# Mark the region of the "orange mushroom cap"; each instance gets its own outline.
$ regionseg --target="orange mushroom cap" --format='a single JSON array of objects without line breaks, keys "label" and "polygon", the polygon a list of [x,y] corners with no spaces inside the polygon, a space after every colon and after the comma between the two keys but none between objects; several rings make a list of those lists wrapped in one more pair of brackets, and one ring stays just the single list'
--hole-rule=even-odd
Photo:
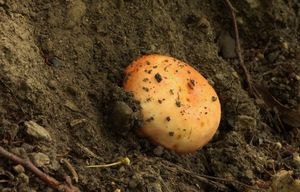
[{"label": "orange mushroom cap", "polygon": [[125,72],[124,89],[129,92],[133,93],[135,99],[139,101],[141,106],[141,112],[143,116],[143,125],[138,131],[140,135],[148,138],[153,142],[181,154],[186,153],[193,152],[200,148],[209,142],[215,133],[219,125],[221,117],[221,106],[217,95],[215,91],[205,78],[191,66],[179,60],[168,56],[158,55],[146,55],[136,60],[126,68]]}]

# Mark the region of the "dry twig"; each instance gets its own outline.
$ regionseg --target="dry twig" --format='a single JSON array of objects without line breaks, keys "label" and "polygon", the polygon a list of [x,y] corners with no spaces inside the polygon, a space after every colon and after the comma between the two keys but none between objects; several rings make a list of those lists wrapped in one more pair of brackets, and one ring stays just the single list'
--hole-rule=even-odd
[{"label": "dry twig", "polygon": [[77,187],[73,186],[68,177],[66,179],[66,183],[62,183],[58,181],[54,178],[50,176],[43,172],[39,169],[28,159],[23,159],[9,152],[2,147],[0,145],[0,156],[2,156],[12,161],[17,164],[19,164],[30,170],[32,172],[48,185],[53,188],[59,191],[68,192],[80,192],[80,191]]},{"label": "dry twig", "polygon": [[62,158],[60,161],[60,162],[64,164],[71,173],[72,175],[72,179],[76,182],[74,183],[78,183],[79,177],[75,169],[67,159]]},{"label": "dry twig", "polygon": [[250,95],[254,96],[252,81],[252,80],[251,76],[246,66],[245,65],[244,60],[242,54],[239,38],[239,33],[236,18],[235,12],[237,12],[230,1],[231,0],[225,0],[225,2],[230,10],[231,15],[232,17],[234,29],[235,36],[236,48],[236,54],[237,52],[239,62],[241,66],[246,77],[246,80],[247,82]]}]

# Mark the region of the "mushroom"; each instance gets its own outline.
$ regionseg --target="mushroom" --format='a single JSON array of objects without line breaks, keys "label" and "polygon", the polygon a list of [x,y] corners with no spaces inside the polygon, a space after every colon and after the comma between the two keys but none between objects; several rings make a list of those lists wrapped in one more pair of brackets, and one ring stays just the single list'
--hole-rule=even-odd
[{"label": "mushroom", "polygon": [[202,147],[210,141],[215,133],[219,125],[221,116],[221,106],[217,95],[215,91],[205,78],[191,66],[179,60],[172,57],[153,54],[155,55],[147,55],[137,59],[125,69],[124,89],[129,92],[133,93],[135,99],[140,102],[143,121],[143,126],[138,131],[139,135],[147,138],[156,144],[161,145],[178,153],[183,154],[193,152]]}]

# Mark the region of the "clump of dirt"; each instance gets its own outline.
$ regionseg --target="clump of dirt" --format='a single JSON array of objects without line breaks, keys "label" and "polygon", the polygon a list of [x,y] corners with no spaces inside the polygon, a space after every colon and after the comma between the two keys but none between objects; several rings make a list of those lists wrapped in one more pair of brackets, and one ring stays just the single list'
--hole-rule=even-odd
[{"label": "clump of dirt", "polygon": [[[299,125],[294,127],[284,124],[274,109],[261,107],[258,101],[249,96],[243,73],[234,54],[225,54],[223,49],[219,49],[220,37],[227,51],[233,53],[234,35],[230,13],[223,1],[167,1],[163,0],[145,1],[128,0],[98,1],[75,0],[71,1],[30,1],[0,0],[0,132],[1,146],[21,156],[35,159],[43,171],[62,181],[65,175],[71,175],[70,170],[59,161],[63,158],[69,160],[79,175],[77,186],[84,191],[243,191],[255,188],[271,190],[273,176],[280,170],[292,171],[291,177],[299,179],[300,173],[299,155],[300,139]],[[212,141],[201,150],[193,154],[182,156],[153,145],[146,140],[138,137],[128,124],[138,125],[139,115],[139,105],[131,96],[122,89],[123,73],[126,66],[138,56],[150,53],[156,53],[170,55],[189,63],[203,74],[217,90],[222,106],[222,121],[218,132]],[[242,0],[232,2],[237,10],[237,18],[246,64],[254,81],[269,89],[272,95],[289,109],[299,110],[300,92],[300,64],[299,27],[300,3],[293,1]],[[22,171],[11,162],[1,158],[0,163],[0,191],[51,191],[48,187],[27,170]],[[131,165],[104,169],[89,169],[86,165],[113,161],[126,156],[132,160]],[[33,121],[47,130],[51,136],[51,141],[36,138],[28,133],[26,125],[27,121]],[[112,106],[120,102],[128,117],[118,119],[126,122],[126,126],[113,128],[123,123],[111,125],[112,118],[121,112]]]}]

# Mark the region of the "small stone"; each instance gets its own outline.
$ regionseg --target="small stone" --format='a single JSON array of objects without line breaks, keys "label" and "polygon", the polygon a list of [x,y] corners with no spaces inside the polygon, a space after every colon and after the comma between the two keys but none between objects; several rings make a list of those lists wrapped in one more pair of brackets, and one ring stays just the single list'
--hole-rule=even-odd
[{"label": "small stone", "polygon": [[125,102],[121,101],[116,101],[110,108],[109,121],[110,125],[115,131],[118,134],[122,135],[126,135],[130,129],[131,127],[132,119],[133,115],[133,111]]},{"label": "small stone", "polygon": [[52,66],[57,67],[61,67],[63,64],[62,60],[60,60],[60,59],[56,57],[53,57],[49,59],[49,62]]},{"label": "small stone", "polygon": [[270,169],[274,168],[274,166],[275,160],[271,159],[268,159],[266,162],[266,166]]},{"label": "small stone", "polygon": [[46,154],[39,152],[37,153],[31,153],[30,156],[33,163],[38,167],[42,167],[46,165],[49,165],[50,163],[50,159]]},{"label": "small stone", "polygon": [[282,148],[282,144],[279,142],[277,142],[275,143],[276,149],[281,149]]},{"label": "small stone", "polygon": [[257,55],[257,57],[259,60],[263,60],[264,58],[264,54],[259,52]]},{"label": "small stone", "polygon": [[25,171],[24,167],[21,165],[17,165],[12,168],[17,172],[15,173],[24,173]]},{"label": "small stone", "polygon": [[58,86],[57,82],[53,80],[49,80],[47,84],[49,88],[54,89],[52,90],[56,90]]},{"label": "small stone", "polygon": [[25,149],[21,147],[14,147],[16,148],[12,148],[10,151],[14,154],[22,158],[28,158],[28,157],[27,153]]},{"label": "small stone", "polygon": [[285,42],[282,43],[282,48],[286,50],[290,49],[289,48],[289,43],[285,41]]},{"label": "small stone", "polygon": [[64,105],[71,110],[75,112],[80,112],[80,109],[76,106],[78,105],[75,105],[72,101],[68,100],[64,102],[66,103]]},{"label": "small stone", "polygon": [[224,74],[219,73],[215,75],[216,78],[221,81],[225,81],[226,80],[226,76],[225,78]]},{"label": "small stone", "polygon": [[52,171],[57,171],[61,168],[61,164],[55,159],[53,159],[52,158],[51,163],[52,164],[48,165],[49,169],[54,170]]},{"label": "small stone", "polygon": [[36,122],[32,121],[27,121],[25,122],[26,132],[27,134],[36,138],[37,139],[43,139],[49,141],[53,140],[52,139],[48,131],[43,127],[37,124]]},{"label": "small stone", "polygon": [[28,184],[29,182],[29,178],[25,173],[22,173],[18,174],[18,177],[23,183]]},{"label": "small stone", "polygon": [[235,39],[233,39],[229,33],[230,32],[223,32],[220,36],[218,40],[218,43],[220,51],[223,57],[223,58],[227,59],[230,58],[234,58],[236,57],[235,44]]},{"label": "small stone", "polygon": [[74,1],[69,1],[67,8],[66,22],[65,26],[68,28],[72,28],[74,27],[81,22],[82,17],[85,15],[86,11],[86,6],[84,2],[80,0],[72,0]]},{"label": "small stone", "polygon": [[250,179],[253,179],[254,178],[254,174],[252,170],[249,169],[245,171],[245,176]]},{"label": "small stone", "polygon": [[156,156],[160,156],[163,155],[164,151],[164,148],[161,146],[157,146],[153,151],[153,152]]},{"label": "small stone", "polygon": [[152,192],[163,192],[162,189],[162,187],[160,183],[159,182],[155,182],[153,183],[149,183],[151,184],[147,185],[147,191]]},{"label": "small stone", "polygon": [[300,158],[299,153],[295,152],[294,154],[293,152],[293,160],[295,164],[299,167],[300,167]]},{"label": "small stone", "polygon": [[133,189],[137,187],[139,183],[138,182],[137,180],[133,179],[131,180],[130,180],[128,184],[129,188]]},{"label": "small stone", "polygon": [[79,126],[85,124],[87,120],[83,118],[79,119],[75,119],[70,122],[70,126],[72,127]]},{"label": "small stone", "polygon": [[29,152],[27,153],[33,152],[34,148],[34,146],[27,143],[24,143],[20,146],[25,149],[25,151]]},{"label": "small stone", "polygon": [[258,8],[260,5],[260,1],[258,0],[247,0],[245,1],[249,4],[250,8],[255,9],[253,8]]}]

